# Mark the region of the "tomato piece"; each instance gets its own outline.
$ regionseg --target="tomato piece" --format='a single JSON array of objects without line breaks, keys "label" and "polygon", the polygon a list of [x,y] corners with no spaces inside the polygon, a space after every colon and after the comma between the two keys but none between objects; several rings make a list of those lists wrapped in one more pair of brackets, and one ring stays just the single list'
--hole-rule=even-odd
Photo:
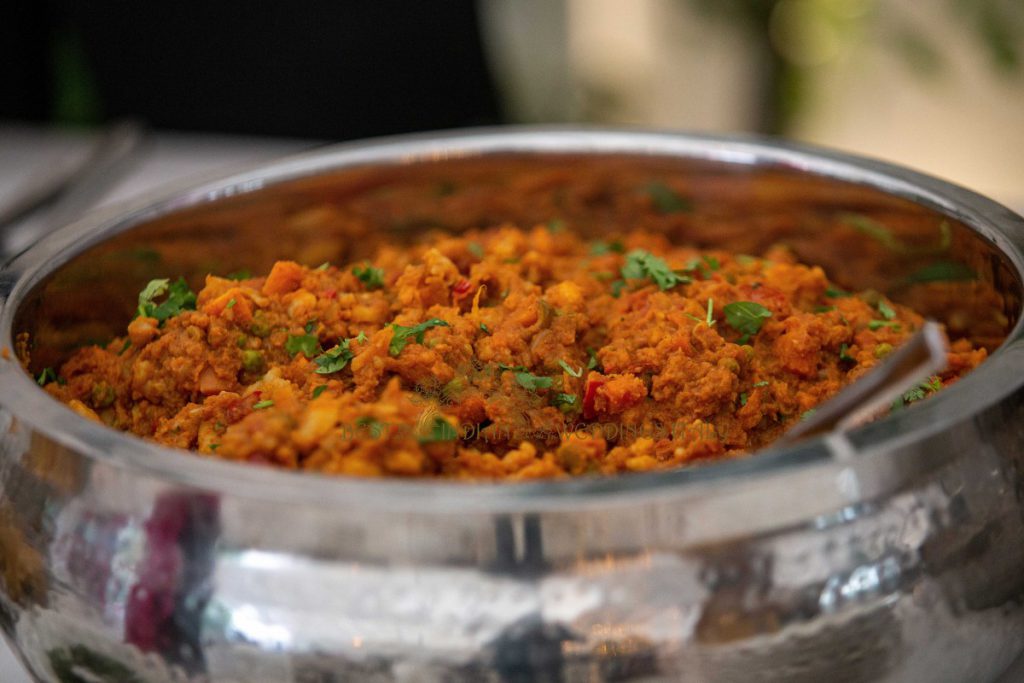
[{"label": "tomato piece", "polygon": [[590,375],[586,381],[582,406],[583,417],[586,419],[592,419],[596,417],[595,402],[597,390],[606,383],[606,379]]},{"label": "tomato piece", "polygon": [[460,279],[452,288],[452,293],[455,298],[461,298],[467,295],[472,291],[473,287],[472,283],[466,279]]}]

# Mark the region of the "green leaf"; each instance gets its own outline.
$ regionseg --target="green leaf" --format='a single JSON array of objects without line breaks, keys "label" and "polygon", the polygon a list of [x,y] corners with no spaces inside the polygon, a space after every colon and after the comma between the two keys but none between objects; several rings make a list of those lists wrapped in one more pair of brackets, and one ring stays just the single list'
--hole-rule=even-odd
[{"label": "green leaf", "polygon": [[398,356],[409,342],[410,338],[414,339],[416,343],[422,344],[424,339],[424,333],[428,330],[435,327],[450,327],[449,323],[437,318],[433,318],[424,322],[414,326],[409,327],[403,326],[393,323],[390,325],[394,331],[392,339],[389,345],[389,353],[393,356]]},{"label": "green leaf", "polygon": [[896,314],[895,310],[884,300],[880,299],[877,304],[877,308],[879,312],[885,320],[892,320],[895,318]]},{"label": "green leaf", "polygon": [[587,351],[589,355],[587,366],[587,370],[597,370],[602,373],[603,369],[597,357],[594,349],[588,348]]},{"label": "green leaf", "polygon": [[945,220],[939,225],[939,240],[934,246],[919,246],[905,244],[895,236],[889,228],[869,217],[861,214],[851,213],[844,213],[839,216],[842,221],[856,230],[876,240],[889,250],[899,254],[910,255],[939,254],[948,250],[952,241],[951,228]]},{"label": "green leaf", "polygon": [[44,386],[49,383],[58,380],[58,376],[52,367],[46,367],[40,374],[37,379],[38,386]]},{"label": "green leaf", "polygon": [[345,339],[331,349],[314,358],[314,363],[318,366],[315,371],[318,374],[330,374],[341,371],[353,359],[355,354],[350,349],[351,339]]},{"label": "green leaf", "polygon": [[618,253],[620,254],[625,252],[625,247],[621,240],[616,240],[609,242],[597,241],[591,244],[590,254],[594,256],[604,255],[610,253]]},{"label": "green leaf", "polygon": [[616,280],[611,283],[611,295],[615,298],[620,298],[622,290],[626,285],[625,281],[621,280]]},{"label": "green leaf", "polygon": [[851,296],[851,294],[833,285],[829,285],[825,292],[825,296],[831,298],[846,298]]},{"label": "green leaf", "polygon": [[293,357],[300,352],[308,358],[313,358],[319,354],[321,350],[317,336],[308,333],[301,335],[289,335],[286,340],[285,346],[285,350]]},{"label": "green leaf", "polygon": [[482,323],[479,324],[479,329],[485,333],[487,334],[491,334],[491,330],[488,328],[486,324]]},{"label": "green leaf", "polygon": [[[138,296],[137,316],[156,318],[161,323],[173,316],[177,315],[186,310],[194,310],[196,305],[196,296],[189,288],[183,277],[172,283],[167,279],[155,279],[150,281]],[[158,305],[154,300],[166,294],[166,299]]]},{"label": "green leaf", "polygon": [[274,406],[274,400],[263,400],[258,402],[253,405],[253,409],[258,410],[265,409]]},{"label": "green leaf", "polygon": [[572,368],[565,360],[559,359],[558,364],[571,376],[575,378],[580,378],[582,375],[583,368],[576,369]]},{"label": "green leaf", "polygon": [[458,436],[456,429],[446,420],[439,416],[434,416],[432,423],[430,433],[419,437],[419,443],[428,443],[443,442],[455,440]]},{"label": "green leaf", "polygon": [[839,357],[841,361],[856,362],[855,358],[849,355],[849,344],[843,343],[840,348]]},{"label": "green leaf", "polygon": [[680,275],[669,268],[664,260],[651,254],[644,250],[638,249],[628,253],[625,263],[621,269],[621,273],[624,279],[630,280],[649,278],[656,283],[662,291],[667,290],[681,284],[691,283],[692,279],[684,275]]},{"label": "green leaf", "polygon": [[745,392],[741,392],[739,395],[739,405],[742,407],[746,405],[748,401],[748,394]]},{"label": "green leaf", "polygon": [[883,327],[890,327],[898,331],[900,328],[900,324],[894,321],[872,320],[868,323],[869,329],[873,331],[877,330]]},{"label": "green leaf", "polygon": [[383,288],[385,283],[384,278],[384,270],[376,268],[367,262],[363,268],[357,267],[352,268],[352,273],[366,286],[367,290],[371,290]]},{"label": "green leaf", "polygon": [[971,281],[977,279],[977,275],[969,268],[961,263],[948,261],[938,261],[921,268],[907,276],[904,280],[905,284],[951,281]]},{"label": "green leaf", "polygon": [[765,320],[772,316],[771,311],[763,306],[754,302],[741,301],[728,304],[723,307],[727,324],[747,338],[756,334],[761,328]]},{"label": "green leaf", "polygon": [[692,211],[692,204],[689,200],[682,197],[673,190],[664,184],[659,182],[652,182],[647,185],[645,189],[657,211],[662,214],[671,214]]},{"label": "green leaf", "polygon": [[906,405],[923,399],[927,396],[938,391],[942,388],[942,383],[940,378],[936,376],[932,376],[927,381],[923,382],[916,387],[908,391],[894,401],[892,407],[894,409],[898,409]]},{"label": "green leaf", "polygon": [[518,384],[528,390],[535,391],[539,389],[545,389],[550,388],[553,384],[553,378],[549,377],[544,377],[538,376],[526,371],[520,371],[515,373],[515,378]]},{"label": "green leaf", "polygon": [[327,390],[327,385],[323,384],[315,387],[312,393],[312,398],[315,399],[317,398]]},{"label": "green leaf", "polygon": [[565,393],[556,393],[551,400],[551,404],[559,409],[563,412],[570,412],[577,407],[578,399],[577,394]]}]

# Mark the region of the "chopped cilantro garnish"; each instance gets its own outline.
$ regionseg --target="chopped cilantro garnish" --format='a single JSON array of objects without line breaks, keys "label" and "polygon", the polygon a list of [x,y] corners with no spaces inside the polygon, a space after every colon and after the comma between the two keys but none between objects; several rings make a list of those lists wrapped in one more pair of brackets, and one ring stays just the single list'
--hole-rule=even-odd
[{"label": "chopped cilantro garnish", "polygon": [[590,254],[596,256],[604,255],[610,253],[618,253],[620,254],[625,252],[625,247],[621,240],[614,240],[610,242],[599,241],[592,243],[590,250]]},{"label": "chopped cilantro garnish", "polygon": [[225,276],[226,279],[238,281],[250,279],[252,276],[251,272],[247,269],[241,269]]},{"label": "chopped cilantro garnish", "polygon": [[843,343],[840,347],[839,357],[841,361],[857,362],[855,358],[849,355],[849,344]]},{"label": "chopped cilantro garnish", "polygon": [[553,384],[553,378],[549,377],[544,377],[538,376],[526,371],[520,371],[515,373],[515,378],[518,384],[528,390],[535,391],[539,389],[545,389],[550,388]]},{"label": "chopped cilantro garnish", "polygon": [[877,304],[877,308],[879,312],[885,320],[891,320],[895,318],[896,314],[895,310],[890,306],[889,306],[885,300],[880,299]]},{"label": "chopped cilantro garnish", "polygon": [[330,374],[341,371],[354,358],[354,354],[350,349],[351,339],[345,339],[331,349],[321,354],[314,359],[314,363],[318,366],[315,371],[318,374]]},{"label": "chopped cilantro garnish", "polygon": [[823,305],[821,306],[815,306],[812,312],[819,313],[825,313],[830,312],[836,310],[836,307],[831,305]]},{"label": "chopped cilantro garnish", "polygon": [[596,356],[595,350],[589,348],[587,349],[589,356],[587,367],[588,370],[594,370],[603,371],[603,368],[600,363]]},{"label": "chopped cilantro garnish", "polygon": [[308,324],[307,326],[307,333],[302,335],[289,335],[286,340],[285,345],[285,350],[293,357],[301,352],[308,358],[313,358],[319,354],[321,350],[317,336],[309,333]]},{"label": "chopped cilantro garnish", "polygon": [[868,328],[873,331],[877,330],[883,327],[890,327],[897,331],[900,329],[900,324],[895,321],[871,320],[868,324]]},{"label": "chopped cilantro garnish", "polygon": [[626,285],[625,281],[621,280],[616,280],[611,283],[611,293],[614,298],[619,298],[621,294],[622,290]]},{"label": "chopped cilantro garnish", "polygon": [[[161,323],[173,316],[177,315],[186,310],[195,310],[196,296],[189,288],[184,278],[180,278],[172,284],[169,279],[155,279],[150,281],[138,296],[137,316],[150,317],[157,319]],[[157,305],[153,300],[166,294],[166,299]]]},{"label": "chopped cilantro garnish", "polygon": [[44,386],[49,383],[58,380],[58,376],[52,367],[46,367],[40,374],[37,379],[38,386]]},{"label": "chopped cilantro garnish", "polygon": [[563,412],[569,412],[576,407],[578,400],[577,394],[565,393],[556,393],[551,400],[552,405],[559,408]]},{"label": "chopped cilantro garnish", "polygon": [[467,245],[467,250],[474,256],[479,259],[484,258],[485,252],[483,246],[477,242],[469,242]]},{"label": "chopped cilantro garnish", "polygon": [[384,287],[384,270],[376,268],[367,262],[363,268],[357,266],[352,269],[352,273],[365,285],[368,290],[378,289]]},{"label": "chopped cilantro garnish", "polygon": [[430,443],[450,441],[455,440],[458,436],[456,429],[446,420],[439,416],[435,416],[432,422],[430,432],[419,437],[420,443]]},{"label": "chopped cilantro garnish", "polygon": [[258,402],[253,405],[253,409],[257,410],[264,409],[274,406],[274,400],[263,400]]},{"label": "chopped cilantro garnish", "polygon": [[482,323],[479,324],[479,329],[485,333],[487,334],[491,334],[491,330],[488,328],[486,324]]},{"label": "chopped cilantro garnish", "polygon": [[703,255],[701,258],[703,262],[707,269],[711,271],[715,271],[719,270],[721,266],[719,261],[716,257],[709,255]]},{"label": "chopped cilantro garnish", "polygon": [[234,307],[235,306],[237,302],[235,298],[231,298],[227,303],[226,305],[226,309],[230,309]]},{"label": "chopped cilantro garnish", "polygon": [[390,325],[394,331],[392,339],[389,345],[389,353],[393,356],[398,356],[408,343],[410,338],[414,339],[416,343],[422,344],[424,339],[424,333],[428,330],[435,327],[450,327],[449,323],[437,318],[433,318],[424,322],[414,326],[409,327],[398,325],[394,323]]},{"label": "chopped cilantro garnish", "polygon": [[896,237],[888,227],[865,215],[853,213],[845,213],[840,216],[842,221],[856,230],[874,239],[891,251],[901,254],[916,255],[941,253],[948,250],[952,241],[951,229],[947,221],[943,221],[939,226],[939,242],[932,246],[919,246],[906,244]]},{"label": "chopped cilantro garnish", "polygon": [[816,408],[811,408],[800,415],[800,420],[807,420],[816,412]]},{"label": "chopped cilantro garnish", "polygon": [[852,296],[850,293],[837,287],[833,285],[829,285],[825,292],[825,296],[831,298],[844,298]]},{"label": "chopped cilantro garnish", "polygon": [[365,343],[368,339],[368,338],[364,331],[360,331],[354,339],[359,343]]},{"label": "chopped cilantro garnish", "polygon": [[707,304],[706,317],[703,319],[688,313],[683,314],[698,323],[705,323],[709,328],[715,325],[717,321],[713,318],[713,300],[709,297]]},{"label": "chopped cilantro garnish", "polygon": [[315,399],[317,398],[329,387],[325,384],[315,387],[312,393],[312,398]]},{"label": "chopped cilantro garnish", "polygon": [[769,382],[765,380],[756,383],[751,386],[755,388],[768,386]]},{"label": "chopped cilantro garnish", "polygon": [[667,290],[681,284],[685,284],[693,281],[688,277],[677,273],[668,267],[664,260],[651,254],[644,250],[638,249],[629,253],[626,258],[626,262],[621,269],[622,277],[627,280],[631,280],[649,278],[656,283],[661,290]]},{"label": "chopped cilantro garnish", "polygon": [[575,378],[579,378],[582,376],[583,368],[575,369],[565,361],[559,358],[558,363],[562,369],[566,371],[569,375]]},{"label": "chopped cilantro garnish", "polygon": [[325,262],[321,264],[314,270],[319,271],[325,271],[330,267],[330,263],[329,262]]},{"label": "chopped cilantro garnish", "polygon": [[728,304],[722,308],[728,325],[743,335],[740,342],[745,343],[748,339],[759,331],[766,319],[772,316],[771,311],[763,306],[754,302],[741,301]]},{"label": "chopped cilantro garnish", "polygon": [[118,352],[119,356],[123,355],[132,345],[131,339],[126,339],[122,347]]},{"label": "chopped cilantro garnish", "polygon": [[942,383],[940,378],[936,376],[932,376],[931,378],[905,393],[894,401],[892,407],[894,410],[903,407],[904,405],[924,399],[927,395],[939,391],[942,387]]},{"label": "chopped cilantro garnish", "polygon": [[907,284],[950,281],[969,281],[977,279],[977,275],[968,267],[960,263],[948,261],[939,261],[923,267],[907,276],[903,281]]},{"label": "chopped cilantro garnish", "polygon": [[559,233],[565,230],[565,222],[560,219],[551,219],[546,225],[548,230],[553,233]]},{"label": "chopped cilantro garnish", "polygon": [[662,214],[670,214],[692,210],[692,203],[688,200],[682,197],[672,189],[660,182],[652,182],[647,185],[645,189],[657,211]]},{"label": "chopped cilantro garnish", "polygon": [[741,392],[739,395],[739,405],[742,407],[746,405],[748,401],[748,394],[745,392]]}]

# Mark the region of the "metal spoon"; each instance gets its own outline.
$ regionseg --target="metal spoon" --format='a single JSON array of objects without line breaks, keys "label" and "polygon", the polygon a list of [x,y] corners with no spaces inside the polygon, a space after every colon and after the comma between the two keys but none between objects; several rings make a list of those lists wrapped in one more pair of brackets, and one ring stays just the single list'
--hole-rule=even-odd
[{"label": "metal spoon", "polygon": [[29,184],[12,199],[0,207],[0,264],[37,240],[51,229],[69,222],[96,202],[124,173],[135,159],[143,138],[143,127],[134,121],[121,121],[110,126],[97,138],[81,161],[66,169]]},{"label": "metal spoon", "polygon": [[948,340],[940,325],[929,320],[909,340],[866,374],[843,389],[835,396],[821,405],[810,415],[792,428],[772,445],[785,446],[810,437],[837,432],[845,432],[876,417],[898,397],[917,386],[946,367]]}]

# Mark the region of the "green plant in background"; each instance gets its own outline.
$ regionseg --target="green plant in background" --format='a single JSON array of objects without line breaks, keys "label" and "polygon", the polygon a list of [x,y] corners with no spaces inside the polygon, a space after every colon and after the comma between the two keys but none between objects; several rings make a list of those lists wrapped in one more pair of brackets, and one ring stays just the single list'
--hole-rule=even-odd
[{"label": "green plant in background", "polygon": [[[725,24],[744,35],[758,66],[755,128],[762,133],[784,134],[790,131],[811,97],[814,71],[837,54],[844,43],[859,40],[871,30],[919,74],[935,76],[948,67],[941,37],[928,34],[894,3],[875,0],[686,0],[702,17]],[[931,0],[944,3],[953,24],[971,35],[974,43],[995,71],[1005,76],[1018,76],[1024,64],[1024,3],[1019,0]]]}]

